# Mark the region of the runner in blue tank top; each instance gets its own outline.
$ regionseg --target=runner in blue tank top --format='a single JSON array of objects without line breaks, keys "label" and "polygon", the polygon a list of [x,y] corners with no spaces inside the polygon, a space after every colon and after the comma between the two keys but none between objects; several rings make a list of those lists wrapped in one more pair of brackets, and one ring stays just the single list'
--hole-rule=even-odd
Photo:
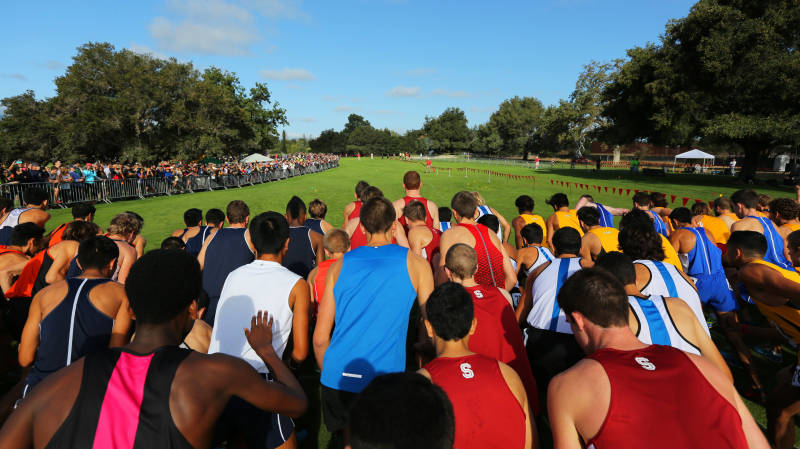
[{"label": "runner in blue tank top", "polygon": [[647,212],[657,233],[662,235],[667,238],[669,238],[669,229],[667,225],[660,216],[659,214],[649,209],[653,206],[651,195],[646,192],[637,192],[632,199],[634,208]]},{"label": "runner in blue tank top", "polygon": [[621,216],[629,212],[629,209],[610,207],[612,206],[605,205],[595,201],[592,195],[586,194],[581,196],[578,202],[575,206],[575,210],[580,210],[582,207],[587,206],[595,207],[600,213],[600,226],[607,227],[614,227],[614,216]]},{"label": "runner in blue tank top", "polygon": [[758,205],[758,195],[755,191],[748,189],[736,191],[731,197],[731,201],[734,205],[734,211],[740,219],[731,226],[731,231],[755,231],[764,235],[767,241],[768,245],[764,260],[780,267],[791,271],[795,271],[795,269],[787,258],[785,244],[784,240],[774,225],[768,218],[761,216],[757,209]]},{"label": "runner in blue tank top", "polygon": [[669,238],[682,260],[685,273],[693,278],[703,305],[708,305],[718,312],[730,312],[738,309],[738,305],[726,278],[721,259],[723,254],[714,241],[709,231],[702,227],[698,228],[692,226],[692,214],[688,208],[681,207],[672,211],[670,218],[675,229]]},{"label": "runner in blue tank top", "polygon": [[208,310],[204,319],[208,324],[213,326],[217,305],[221,291],[228,274],[234,270],[254,260],[254,252],[247,233],[247,225],[249,221],[249,208],[246,203],[240,200],[234,200],[228,204],[226,214],[230,227],[217,230],[204,244],[198,256],[198,260],[203,271],[202,286],[209,297],[209,303]]},{"label": "runner in blue tank top", "polygon": [[287,204],[285,216],[290,225],[290,232],[288,249],[283,259],[282,265],[305,279],[313,268],[324,261],[324,251],[322,233],[314,232],[303,224],[306,222],[306,207],[303,201],[297,196],[293,196]]},{"label": "runner in blue tank top", "polygon": [[19,360],[22,366],[34,365],[27,377],[23,396],[46,377],[87,354],[111,346],[120,346],[127,341],[131,322],[123,285],[112,281],[110,277],[115,268],[119,250],[115,242],[105,236],[96,236],[83,241],[78,248],[78,260],[85,269],[81,277],[64,280],[47,287],[34,297],[20,343]]},{"label": "runner in blue tank top", "polygon": [[392,225],[396,217],[393,204],[381,196],[369,200],[362,207],[360,216],[366,232],[367,244],[349,252],[331,266],[320,306],[313,340],[315,356],[322,371],[323,414],[327,428],[334,434],[343,430],[347,421],[349,408],[356,396],[376,375],[404,371],[406,359],[406,340],[409,314],[415,298],[422,307],[433,288],[433,278],[430,266],[426,260],[413,254],[406,248],[392,244]]}]

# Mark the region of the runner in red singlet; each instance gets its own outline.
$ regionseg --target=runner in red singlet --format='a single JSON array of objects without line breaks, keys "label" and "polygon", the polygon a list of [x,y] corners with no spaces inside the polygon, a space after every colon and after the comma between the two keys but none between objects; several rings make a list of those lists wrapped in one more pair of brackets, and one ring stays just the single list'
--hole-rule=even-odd
[{"label": "runner in red singlet", "polygon": [[[478,261],[478,267],[475,276],[475,280],[478,284],[498,287],[510,291],[516,283],[516,273],[505,250],[497,236],[483,225],[476,224],[474,217],[476,216],[477,202],[471,192],[461,191],[454,196],[451,202],[451,206],[458,225],[443,233],[441,239],[440,250],[441,254],[446,254],[450,247],[457,243],[463,243],[475,249]],[[446,281],[446,275],[443,270],[445,262],[444,258],[440,258],[440,268],[437,279],[440,283]]]},{"label": "runner in red singlet", "polygon": [[474,333],[469,340],[469,349],[477,353],[505,363],[515,370],[523,383],[532,408],[537,416],[539,407],[537,386],[529,362],[527,353],[512,305],[512,299],[508,292],[502,289],[478,285],[473,277],[477,267],[477,259],[474,250],[465,244],[456,244],[449,249],[445,257],[445,270],[450,280],[463,286],[472,297],[475,317],[478,323]]},{"label": "runner in red singlet", "polygon": [[347,204],[344,209],[344,219],[343,223],[346,225],[350,219],[358,218],[360,211],[362,205],[361,196],[363,192],[369,185],[366,181],[361,180],[356,184],[355,189],[354,196],[355,200]]},{"label": "runner in red singlet", "polygon": [[693,448],[698,447],[767,449],[769,445],[728,378],[708,360],[670,347],[644,344],[635,337],[628,326],[628,300],[623,286],[610,274],[600,269],[590,268],[575,273],[564,284],[558,297],[560,307],[564,310],[578,344],[588,353],[588,357],[551,380],[548,392],[548,407],[555,448],[580,448],[585,441],[586,447],[623,449],[647,447],[653,449]]},{"label": "runner in red singlet", "polygon": [[407,171],[403,178],[403,186],[405,193],[404,197],[393,202],[400,223],[407,228],[407,224],[403,216],[403,208],[412,201],[419,201],[425,206],[426,214],[424,221],[427,226],[438,229],[439,223],[438,208],[435,203],[421,196],[420,191],[422,184],[419,173],[415,171]]},{"label": "runner in red singlet", "polygon": [[434,266],[433,261],[434,255],[439,254],[440,238],[441,232],[425,223],[426,211],[425,206],[422,202],[414,200],[408,203],[403,209],[403,217],[406,221],[408,225],[408,234],[409,246],[414,254],[426,258],[433,268]]},{"label": "runner in red singlet", "polygon": [[[350,248],[353,249],[366,245],[367,241],[366,235],[362,226],[360,226],[360,217],[356,217],[346,222],[344,229],[348,234],[350,238]],[[405,232],[404,233],[403,228],[395,219],[394,230],[394,234],[392,242],[405,247],[409,247]],[[383,193],[379,188],[372,186],[368,186],[362,191],[361,200],[362,204],[374,197],[382,197]]]},{"label": "runner in red singlet", "polygon": [[461,449],[479,449],[491,447],[509,449],[532,448],[537,438],[532,422],[528,399],[519,377],[511,367],[490,357],[472,352],[469,347],[469,342],[476,329],[477,322],[473,315],[473,300],[460,284],[446,283],[436,288],[426,303],[426,315],[425,326],[429,337],[433,339],[436,349],[437,357],[418,372],[429,378],[446,392],[453,406],[456,427],[454,447]]},{"label": "runner in red singlet", "polygon": [[17,225],[12,231],[10,244],[6,246],[0,245],[0,271],[15,267],[23,267],[35,252],[43,235],[44,229],[35,224],[30,222]]},{"label": "runner in red singlet", "polygon": [[[93,221],[94,216],[96,209],[94,205],[87,203],[76,203],[71,210],[73,221]],[[50,248],[63,240],[63,234],[66,228],[69,223],[63,223],[50,233],[48,245]]]},{"label": "runner in red singlet", "polygon": [[311,291],[311,296],[313,303],[312,314],[315,319],[319,305],[325,289],[325,279],[330,266],[344,255],[350,248],[350,241],[347,233],[340,229],[334,229],[325,234],[323,241],[325,256],[326,260],[316,266],[309,274],[308,281]]}]

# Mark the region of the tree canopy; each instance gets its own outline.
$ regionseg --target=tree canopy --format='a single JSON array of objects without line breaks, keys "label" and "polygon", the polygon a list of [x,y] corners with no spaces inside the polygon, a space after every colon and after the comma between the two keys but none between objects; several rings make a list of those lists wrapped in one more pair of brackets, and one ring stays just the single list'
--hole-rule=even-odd
[{"label": "tree canopy", "polygon": [[0,157],[7,159],[21,157],[38,160],[58,158],[68,160],[118,159],[148,161],[170,158],[192,159],[207,155],[241,154],[253,151],[265,151],[278,143],[277,126],[288,124],[284,108],[273,102],[267,85],[259,82],[247,92],[235,74],[213,67],[200,72],[189,63],[179,62],[173,58],[166,60],[125,50],[118,51],[109,43],[90,43],[80,47],[64,74],[56,78],[56,95],[48,99],[37,99],[32,91],[0,100],[6,111],[0,121]]},{"label": "tree canopy", "polygon": [[758,2],[743,0],[699,0],[686,17],[669,23],[659,43],[628,50],[628,60],[613,77],[603,94],[605,105],[603,113],[609,121],[601,134],[605,140],[615,143],[628,143],[637,139],[666,144],[723,143],[744,149],[746,157],[743,176],[751,176],[763,151],[781,144],[797,144],[800,133],[800,57],[798,53],[800,21],[800,10],[794,0],[777,0]]}]

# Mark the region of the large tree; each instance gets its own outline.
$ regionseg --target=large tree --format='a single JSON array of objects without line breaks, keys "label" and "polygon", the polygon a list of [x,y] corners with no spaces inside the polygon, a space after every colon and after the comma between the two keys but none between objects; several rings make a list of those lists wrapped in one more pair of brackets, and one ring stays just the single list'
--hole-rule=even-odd
[{"label": "large tree", "polygon": [[659,43],[628,50],[629,59],[617,73],[603,95],[606,102],[604,114],[610,122],[603,132],[606,140],[616,143],[628,143],[637,139],[670,145],[689,144],[699,141],[727,144],[744,150],[743,176],[752,177],[764,152],[779,144],[796,144],[800,139],[800,56],[800,9],[794,0],[751,1],[747,0],[700,0],[686,17],[669,23]]},{"label": "large tree", "polygon": [[439,153],[458,152],[466,149],[471,139],[471,132],[467,125],[467,120],[465,112],[458,108],[452,107],[446,109],[442,114],[437,117],[426,117],[423,129],[426,135],[430,140],[430,148]]},{"label": "large tree", "polygon": [[538,99],[531,97],[514,97],[504,101],[496,112],[491,115],[490,124],[497,132],[503,142],[505,154],[522,154],[526,160],[530,149],[530,141],[539,131],[544,110],[542,104]]}]

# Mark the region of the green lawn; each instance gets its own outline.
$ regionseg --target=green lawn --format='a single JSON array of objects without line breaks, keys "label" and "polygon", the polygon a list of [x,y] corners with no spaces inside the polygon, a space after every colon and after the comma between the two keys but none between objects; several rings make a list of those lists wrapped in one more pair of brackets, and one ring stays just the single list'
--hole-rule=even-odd
[{"label": "green lawn", "polygon": [[[591,193],[597,201],[616,207],[631,207],[630,195],[611,194],[612,187],[629,189],[652,190],[678,195],[674,207],[681,206],[681,196],[691,197],[690,206],[696,198],[708,201],[720,195],[728,195],[742,187],[735,178],[722,176],[677,174],[660,177],[633,174],[623,170],[604,170],[598,173],[585,168],[567,169],[550,169],[543,163],[538,171],[519,166],[490,164],[475,162],[466,163],[435,160],[433,166],[439,168],[436,174],[423,174],[422,194],[440,205],[448,205],[454,193],[461,190],[478,190],[489,204],[510,220],[517,214],[514,204],[515,197],[522,194],[532,195],[536,202],[535,212],[547,217],[552,212],[543,200],[554,193],[564,190],[573,204],[582,193]],[[229,200],[240,199],[247,202],[253,215],[267,210],[284,211],[286,203],[292,195],[298,195],[307,203],[315,198],[320,198],[328,204],[328,221],[337,226],[343,225],[342,209],[352,199],[355,182],[362,179],[381,188],[386,196],[392,199],[403,197],[402,177],[406,170],[416,169],[422,173],[425,169],[423,163],[363,158],[360,162],[354,159],[342,159],[340,167],[329,171],[251,187],[154,198],[98,205],[96,222],[105,228],[113,215],[128,210],[136,211],[145,218],[144,236],[148,239],[148,249],[156,248],[173,230],[183,227],[182,214],[187,208],[196,207],[205,211],[215,207],[224,210]],[[473,168],[517,175],[534,175],[536,180],[518,180],[482,173],[465,173],[454,168],[467,166]],[[757,191],[776,197],[794,197],[792,189],[758,184]],[[588,191],[551,184],[551,180],[594,185],[608,186],[610,191],[592,189]],[[47,227],[51,229],[70,218],[69,210],[52,210],[53,217]],[[756,403],[746,402],[761,425],[765,425],[764,409]],[[759,368],[767,379],[777,368],[759,358]],[[330,435],[322,429],[318,439],[320,447],[324,447]],[[304,382],[305,385],[316,385],[312,373]],[[303,447],[316,447],[311,438]],[[734,370],[737,380],[742,379],[742,372]],[[786,356],[787,364],[791,361],[791,356]],[[318,415],[319,409],[310,412]]]}]

